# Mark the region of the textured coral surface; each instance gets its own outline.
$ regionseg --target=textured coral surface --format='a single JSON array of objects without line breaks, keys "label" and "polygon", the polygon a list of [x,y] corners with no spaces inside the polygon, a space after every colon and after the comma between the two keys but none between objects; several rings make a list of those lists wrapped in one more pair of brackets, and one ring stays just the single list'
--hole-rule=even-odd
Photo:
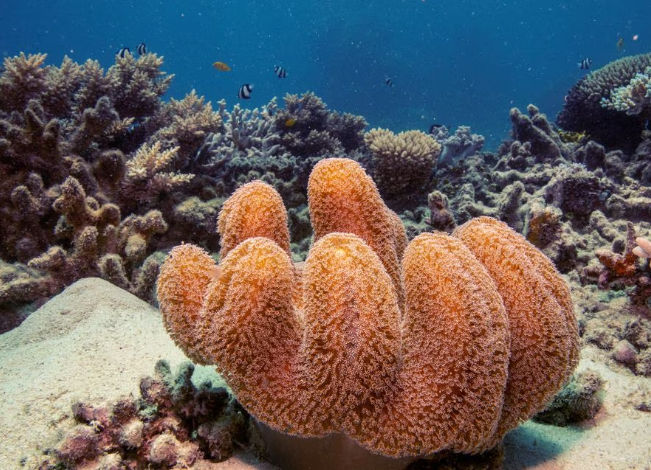
[{"label": "textured coral surface", "polygon": [[[569,376],[578,359],[578,337],[568,289],[544,255],[501,222],[483,217],[459,228],[455,236],[423,233],[404,248],[405,235],[394,214],[383,204],[373,183],[354,161],[342,159],[327,159],[317,165],[310,179],[310,207],[317,238],[302,269],[295,269],[285,249],[267,234],[254,235],[244,222],[232,226],[224,237],[242,241],[225,255],[218,268],[206,253],[189,244],[174,248],[161,270],[157,288],[164,320],[175,341],[198,361],[216,364],[244,407],[258,419],[281,432],[302,436],[321,436],[333,432],[347,434],[365,448],[389,456],[420,456],[444,450],[473,453],[492,448],[508,430],[541,409]],[[265,219],[273,226],[280,218],[269,210]],[[250,221],[264,231],[270,228],[258,219]]]}]

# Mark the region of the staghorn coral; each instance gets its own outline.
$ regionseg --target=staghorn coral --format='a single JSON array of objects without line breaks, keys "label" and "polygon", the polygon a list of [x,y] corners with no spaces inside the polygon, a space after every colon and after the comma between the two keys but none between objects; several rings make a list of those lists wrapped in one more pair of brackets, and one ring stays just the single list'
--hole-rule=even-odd
[{"label": "staghorn coral", "polygon": [[147,123],[148,128],[156,129],[148,139],[148,143],[152,145],[159,141],[164,148],[179,148],[176,164],[176,169],[182,169],[188,166],[198,148],[202,145],[209,134],[223,131],[222,115],[214,111],[210,102],[204,103],[204,97],[199,97],[193,90],[181,100],[172,99],[168,102],[163,104]]},{"label": "staghorn coral", "polygon": [[441,150],[441,145],[432,137],[419,131],[406,131],[396,135],[389,130],[376,128],[366,133],[364,137],[365,142],[373,155],[374,169],[374,178],[380,190],[388,195],[395,195],[406,192],[413,192],[419,189],[428,181]]},{"label": "staghorn coral", "polygon": [[300,187],[305,185],[309,171],[314,162],[308,158],[298,159],[290,154],[281,144],[279,133],[274,130],[274,122],[272,116],[276,113],[277,107],[274,99],[260,109],[249,110],[241,108],[238,103],[230,113],[226,108],[226,103],[222,100],[219,104],[219,111],[223,124],[223,131],[209,134],[191,162],[189,168],[204,177],[208,176],[216,184],[218,193],[223,196],[229,194],[241,185],[259,178],[274,186],[280,192],[287,206],[294,207],[306,201],[300,194]]},{"label": "staghorn coral", "polygon": [[[278,236],[286,247],[287,235],[264,236],[280,220],[274,210],[265,223],[257,219],[233,225],[234,234],[221,234],[225,239],[242,240],[244,233],[250,236],[228,251],[219,266],[197,246],[176,246],[163,266],[157,285],[163,319],[174,340],[196,361],[216,364],[244,407],[257,418],[266,437],[298,435],[304,445],[333,432],[324,442],[335,448],[329,458],[344,466],[348,455],[359,456],[358,467],[378,468],[378,453],[390,457],[389,464],[406,465],[409,458],[443,451],[475,453],[493,448],[507,431],[540,409],[571,374],[578,358],[578,337],[569,292],[548,259],[518,235],[494,219],[480,218],[457,229],[455,238],[441,233],[420,235],[404,248],[405,234],[395,215],[384,206],[372,181],[354,161],[330,158],[317,164],[309,180],[310,208],[316,239],[304,265],[296,270],[286,251],[274,241]],[[275,454],[291,469],[307,464],[292,456]],[[233,204],[247,205],[240,192]],[[404,277],[396,279],[390,274],[401,270]],[[225,223],[219,230],[231,230]]]},{"label": "staghorn coral", "polygon": [[73,177],[69,177],[61,187],[61,195],[51,204],[55,211],[61,215],[55,230],[61,244],[52,246],[45,253],[31,259],[28,264],[31,268],[40,270],[48,274],[44,279],[36,278],[39,283],[46,282],[50,291],[54,292],[82,277],[99,275],[134,293],[139,293],[144,299],[150,296],[153,281],[158,274],[158,264],[153,257],[141,266],[142,262],[151,251],[149,244],[152,237],[163,233],[168,229],[160,211],[151,211],[142,216],[132,215],[122,220],[119,207],[113,204],[104,204],[100,206],[94,198],[87,196],[81,184]]},{"label": "staghorn coral", "polygon": [[603,67],[590,73],[575,84],[566,96],[564,108],[557,117],[557,124],[565,130],[570,131],[587,133],[593,139],[607,147],[614,147],[627,151],[632,151],[640,140],[640,135],[645,121],[638,115],[634,116],[602,106],[602,100],[609,102],[611,96],[618,88],[627,86],[637,73],[643,73],[645,69],[651,65],[651,53],[633,56],[625,57],[609,63]]},{"label": "staghorn coral", "polygon": [[[169,85],[171,77],[160,70],[163,59],[153,54],[138,57],[116,57],[116,63],[105,72],[95,60],[78,65],[66,56],[60,66],[44,65],[45,55],[21,56],[6,59],[0,77],[0,171],[5,176],[0,183],[0,213],[5,223],[0,224],[0,256],[6,261],[27,263],[44,269],[23,270],[20,280],[9,281],[11,294],[3,297],[9,303],[37,300],[44,291],[53,294],[67,283],[87,274],[102,275],[145,298],[151,298],[151,280],[157,273],[156,257],[146,260],[154,250],[151,233],[140,239],[126,234],[136,229],[133,220],[151,220],[149,210],[160,209],[155,235],[160,236],[165,217],[176,214],[175,205],[183,205],[184,199],[173,193],[190,180],[190,176],[179,172],[184,156],[178,153],[193,154],[204,139],[206,130],[216,131],[221,118],[193,93],[183,100],[164,104],[160,98]],[[183,226],[192,228],[201,221],[186,216]],[[146,145],[155,135],[162,143]],[[21,295],[16,295],[20,284],[26,287]],[[163,146],[174,142],[179,148]],[[27,272],[34,278],[25,279]]]},{"label": "staghorn coral", "polygon": [[364,141],[363,130],[367,124],[364,118],[347,113],[339,113],[328,110],[326,104],[312,92],[308,92],[301,95],[286,94],[284,98],[285,108],[275,113],[273,118],[276,130],[280,134],[282,144],[291,154],[299,156],[317,156],[322,158],[326,156],[337,156],[352,152],[362,146]]},{"label": "staghorn coral", "polygon": [[[259,178],[279,191],[287,207],[294,208],[305,204],[305,192],[310,171],[317,162],[324,157],[343,153],[344,149],[354,152],[360,149],[363,143],[362,130],[367,123],[361,117],[329,111],[321,100],[312,93],[300,95],[285,95],[285,108],[279,108],[274,97],[266,106],[252,110],[242,109],[237,103],[229,113],[224,100],[220,102],[219,112],[224,124],[223,131],[209,134],[200,150],[190,164],[191,171],[212,177],[218,186],[220,195],[228,195],[239,186]],[[287,122],[294,123],[288,127]]]},{"label": "staghorn coral", "polygon": [[126,162],[126,173],[121,187],[124,200],[140,204],[158,200],[161,194],[178,188],[188,183],[194,178],[194,174],[162,171],[173,166],[179,147],[161,150],[161,142],[156,142],[150,146],[146,144],[139,148],[133,157]]},{"label": "staghorn coral", "polygon": [[125,54],[123,58],[117,55],[115,64],[108,69],[106,76],[111,86],[109,96],[114,104],[116,110],[121,117],[132,117],[140,119],[150,116],[160,107],[160,98],[169,88],[173,75],[168,75],[160,70],[164,58],[152,53],[148,53],[137,58],[130,54]]},{"label": "staghorn coral", "polygon": [[27,56],[23,52],[14,58],[6,57],[3,61],[2,73],[0,77],[0,109],[7,111],[5,112],[17,111],[21,111],[31,99],[38,97],[45,85],[46,79],[46,72],[42,66],[47,56],[46,54],[31,54]]}]

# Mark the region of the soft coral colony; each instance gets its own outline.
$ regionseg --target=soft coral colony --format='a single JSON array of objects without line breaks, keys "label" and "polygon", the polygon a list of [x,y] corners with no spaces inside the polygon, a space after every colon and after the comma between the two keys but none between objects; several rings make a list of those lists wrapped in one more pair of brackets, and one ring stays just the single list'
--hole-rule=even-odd
[{"label": "soft coral colony", "polygon": [[174,248],[163,266],[158,281],[158,294],[164,321],[175,342],[197,363],[215,364],[244,407],[258,420],[272,457],[285,468],[315,468],[298,449],[322,438],[331,452],[321,457],[323,468],[401,468],[414,458],[447,450],[460,453],[477,453],[493,448],[507,432],[542,408],[569,377],[578,360],[578,333],[568,287],[542,253],[497,219],[479,217],[457,228],[452,236],[441,233],[423,233],[408,243],[400,218],[385,206],[372,180],[355,161],[336,158],[322,160],[314,168],[308,183],[310,217],[314,228],[314,243],[304,264],[291,263],[286,211],[279,196],[270,186],[258,181],[243,186],[224,204],[218,226],[223,242],[219,266],[205,251],[189,243]]}]

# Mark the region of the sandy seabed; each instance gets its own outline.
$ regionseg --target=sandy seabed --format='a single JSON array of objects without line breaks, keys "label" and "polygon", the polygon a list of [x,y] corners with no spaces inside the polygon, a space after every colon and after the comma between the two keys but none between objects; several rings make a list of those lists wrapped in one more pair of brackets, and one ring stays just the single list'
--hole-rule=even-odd
[{"label": "sandy seabed", "polygon": [[[43,451],[54,447],[74,424],[70,407],[75,401],[93,402],[112,401],[129,394],[137,396],[140,377],[153,374],[155,363],[160,359],[168,360],[173,370],[186,358],[169,337],[164,328],[158,311],[133,295],[101,279],[88,277],[75,283],[31,315],[17,328],[0,336],[0,434],[3,438],[0,448],[0,470],[33,469],[44,459]],[[651,379],[614,371],[598,360],[599,354],[592,346],[582,349],[580,368],[596,370],[606,382],[604,406],[594,419],[579,426],[557,427],[529,421],[507,435],[505,442],[505,469],[577,470],[626,469],[651,469],[651,414],[636,410],[631,405],[631,397],[638,393],[650,393]],[[256,461],[252,456],[242,453],[216,465],[214,469],[273,469],[271,465]],[[197,366],[192,380],[199,383],[209,378],[216,385],[223,385],[223,381],[211,367]]]}]

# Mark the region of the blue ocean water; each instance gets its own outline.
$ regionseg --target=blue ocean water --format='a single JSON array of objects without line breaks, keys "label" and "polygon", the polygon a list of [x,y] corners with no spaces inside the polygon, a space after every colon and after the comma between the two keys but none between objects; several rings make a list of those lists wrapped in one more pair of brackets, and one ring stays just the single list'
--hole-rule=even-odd
[{"label": "blue ocean water", "polygon": [[[261,106],[274,96],[314,90],[333,109],[364,115],[372,126],[388,127],[393,130],[426,129],[435,121],[452,128],[463,123],[487,137],[487,148],[493,148],[509,134],[508,109],[533,103],[552,117],[561,109],[566,91],[585,73],[576,66],[585,56],[593,59],[592,69],[625,55],[651,51],[651,1],[576,0],[566,1],[513,0],[495,1],[376,0],[371,2],[345,0],[273,2],[259,0],[221,1],[102,1],[58,0],[44,1],[2,0],[0,11],[0,54],[10,57],[20,52],[47,52],[47,62],[58,65],[66,54],[80,63],[89,58],[98,59],[105,68],[112,64],[117,50],[125,46],[134,51],[142,40],[150,51],[165,56],[164,70],[176,75],[168,96],[180,98],[193,88],[213,102],[225,98],[230,108],[238,101],[237,92],[242,83],[254,83],[252,98],[242,104],[251,107]],[[210,65],[218,59],[232,66],[232,72],[219,72]],[[287,69],[288,77],[280,80],[272,70],[277,63]],[[615,46],[620,37],[625,41],[623,51]],[[392,78],[393,86],[385,85],[386,77]]]}]

